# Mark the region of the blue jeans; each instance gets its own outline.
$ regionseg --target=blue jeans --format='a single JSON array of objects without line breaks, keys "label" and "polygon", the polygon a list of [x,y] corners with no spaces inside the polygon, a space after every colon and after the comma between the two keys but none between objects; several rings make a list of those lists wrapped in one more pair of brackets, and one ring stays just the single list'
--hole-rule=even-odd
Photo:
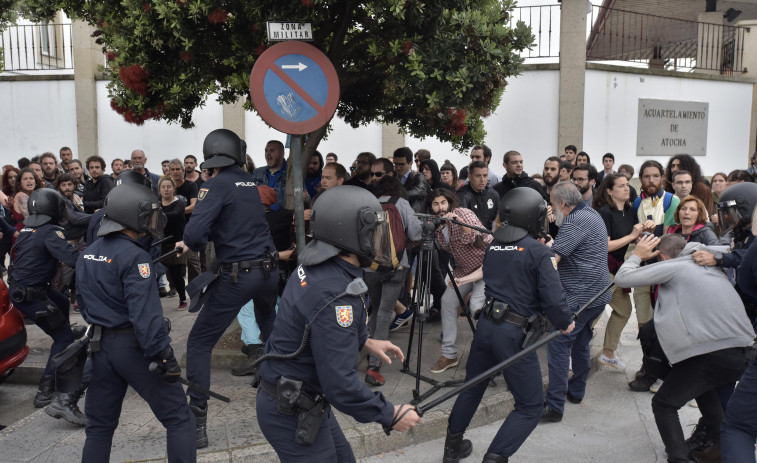
[{"label": "blue jeans", "polygon": [[[575,322],[575,329],[570,333],[559,336],[548,345],[547,356],[548,360],[549,382],[546,398],[546,404],[559,413],[563,413],[567,391],[577,398],[583,398],[585,394],[586,383],[590,368],[590,342],[593,334],[592,325],[593,321],[603,312],[605,305],[603,304],[587,308],[578,318]],[[569,361],[572,357],[573,376],[568,381],[569,373]]]},{"label": "blue jeans", "polygon": [[[538,424],[543,406],[543,388],[541,371],[537,354],[533,352],[504,370],[503,375],[515,402],[514,409],[506,418],[489,447],[488,452],[508,457],[514,454]],[[482,317],[479,322],[475,333],[466,367],[466,382],[472,378],[521,351],[523,333],[521,327],[505,322],[498,325]],[[488,381],[484,381],[459,395],[449,416],[449,433],[457,434],[466,430],[488,386]]]},{"label": "blue jeans", "polygon": [[728,404],[721,426],[721,450],[723,463],[738,463],[755,462],[755,442],[757,438],[757,359],[749,363]]}]

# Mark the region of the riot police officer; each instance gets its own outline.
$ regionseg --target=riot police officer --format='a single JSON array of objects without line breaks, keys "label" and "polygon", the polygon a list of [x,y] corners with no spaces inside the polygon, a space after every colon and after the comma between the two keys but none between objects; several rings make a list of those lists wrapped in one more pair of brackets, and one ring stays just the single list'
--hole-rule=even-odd
[{"label": "riot police officer", "polygon": [[[487,300],[483,307],[466,368],[466,381],[521,351],[526,340],[535,338],[529,330],[538,330],[545,313],[553,325],[566,333],[571,332],[575,325],[559,280],[554,253],[535,238],[547,234],[547,205],[541,195],[531,188],[521,187],[510,190],[500,202],[499,212],[502,222],[486,252],[482,269]],[[543,407],[543,393],[542,376],[537,354],[534,352],[504,370],[504,378],[515,401],[514,410],[509,414],[491,444],[484,458],[485,463],[507,462],[509,457],[515,453],[539,422]],[[444,463],[454,463],[472,453],[472,443],[462,438],[488,386],[485,381],[459,395],[450,414],[444,452]],[[466,277],[472,279],[482,277],[480,272]]]},{"label": "riot police officer", "polygon": [[261,430],[282,461],[326,461],[355,462],[355,457],[331,410],[331,405],[361,422],[379,422],[387,429],[405,431],[421,421],[410,405],[394,406],[379,392],[371,391],[358,375],[355,366],[357,353],[364,346],[370,353],[390,364],[386,351],[402,359],[402,351],[390,342],[368,339],[366,320],[365,282],[354,280],[362,275],[361,267],[369,266],[374,257],[377,261],[386,262],[391,246],[386,215],[375,197],[361,187],[339,186],[324,192],[313,207],[310,222],[313,238],[301,255],[302,262],[288,282],[281,299],[275,328],[266,345],[266,355],[260,368],[257,398],[257,419]]},{"label": "riot police officer", "polygon": [[[165,324],[149,254],[137,240],[149,233],[159,238],[164,226],[160,203],[149,188],[141,185],[126,184],[115,187],[108,195],[104,204],[105,215],[98,233],[101,238],[87,248],[76,263],[77,284],[82,317],[93,326],[90,345],[92,368],[85,410],[88,420],[82,462],[108,462],[114,432],[118,424],[123,399],[129,385],[146,400],[167,431],[167,456],[169,461],[192,462],[196,460],[194,441],[195,422],[186,400],[183,388],[177,382],[181,370],[174,356]],[[160,375],[150,373],[150,362],[157,362]]]},{"label": "riot police officer", "polygon": [[49,357],[34,402],[35,407],[41,408],[50,404],[54,400],[55,386],[54,371],[51,364],[51,359],[75,340],[69,321],[69,300],[49,283],[55,275],[60,261],[71,267],[75,266],[79,253],[65,239],[62,228],[57,224],[66,214],[66,204],[64,199],[55,189],[37,189],[30,195],[28,205],[30,214],[24,221],[25,227],[20,232],[11,253],[13,259],[9,272],[10,295],[15,307],[21,311],[27,319],[32,320],[48,335],[53,339]]},{"label": "riot police officer", "polygon": [[[130,184],[137,184],[152,188],[152,183],[149,178],[133,170],[124,170],[117,176],[114,187],[125,183]],[[99,238],[98,233],[102,219],[105,212],[103,208],[101,208],[93,213],[88,226],[86,241],[87,244],[92,244]],[[151,238],[147,237],[148,243],[143,243],[148,245]]]},{"label": "riot police officer", "polygon": [[[189,335],[187,343],[187,378],[207,389],[210,385],[210,362],[212,349],[243,306],[250,300],[254,300],[255,314],[263,339],[267,339],[272,330],[276,314],[274,309],[277,283],[275,249],[265,217],[265,213],[257,188],[250,175],[240,167],[246,164],[246,144],[234,133],[225,129],[218,129],[207,135],[203,146],[204,162],[201,168],[214,170],[213,177],[202,185],[192,217],[185,227],[183,242],[177,242],[177,247],[198,251],[206,245],[209,239],[213,241],[219,266],[216,280],[205,291],[207,300]],[[191,408],[197,419],[197,448],[208,446],[206,430],[208,396],[191,389],[189,393]],[[196,296],[190,292],[194,299],[190,311],[194,311],[198,302]]]}]

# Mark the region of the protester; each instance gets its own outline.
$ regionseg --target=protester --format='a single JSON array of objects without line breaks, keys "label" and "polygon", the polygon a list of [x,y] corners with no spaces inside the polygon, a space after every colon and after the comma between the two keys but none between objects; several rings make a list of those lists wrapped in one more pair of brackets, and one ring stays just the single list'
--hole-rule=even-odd
[{"label": "protester", "polygon": [[[176,248],[176,242],[181,240],[184,234],[186,201],[181,197],[175,196],[176,187],[171,176],[164,176],[158,183],[162,210],[167,219],[164,230],[164,236],[173,238],[161,243],[161,255],[168,253]],[[186,270],[187,254],[179,256],[172,256],[162,262],[166,269],[166,276],[171,287],[179,296],[178,310],[186,310],[188,306],[186,294],[184,277]]]}]

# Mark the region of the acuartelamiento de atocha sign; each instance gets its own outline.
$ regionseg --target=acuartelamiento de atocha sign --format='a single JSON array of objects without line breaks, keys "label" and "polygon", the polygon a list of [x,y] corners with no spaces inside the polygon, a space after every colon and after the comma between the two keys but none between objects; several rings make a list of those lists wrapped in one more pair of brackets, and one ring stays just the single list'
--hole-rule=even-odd
[{"label": "acuartelamiento de atocha sign", "polygon": [[709,108],[709,103],[703,102],[681,101],[650,99],[639,99],[638,108],[637,155],[655,155],[669,156],[682,153],[697,156],[705,156],[706,152]]}]

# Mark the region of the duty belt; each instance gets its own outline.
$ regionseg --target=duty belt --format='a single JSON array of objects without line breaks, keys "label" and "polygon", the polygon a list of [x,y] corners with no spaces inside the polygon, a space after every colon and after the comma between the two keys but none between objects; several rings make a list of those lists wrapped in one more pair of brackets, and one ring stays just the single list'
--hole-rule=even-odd
[{"label": "duty belt", "polygon": [[482,309],[481,315],[493,322],[500,325],[503,322],[507,322],[525,329],[529,323],[529,318],[518,314],[513,311],[508,304],[494,299],[487,300]]},{"label": "duty belt", "polygon": [[270,258],[265,259],[251,260],[246,260],[232,263],[222,264],[220,268],[222,272],[230,272],[230,278],[233,283],[237,283],[237,275],[241,272],[246,273],[253,269],[262,269],[265,279],[268,279],[272,270],[276,267],[274,259]]},{"label": "duty belt", "polygon": [[13,301],[18,303],[25,302],[30,302],[47,299],[47,290],[49,285],[47,282],[40,285],[32,286],[23,286],[13,279],[9,279],[10,292],[10,296]]},{"label": "duty belt", "polygon": [[[300,390],[297,398],[296,399],[296,407],[303,411],[308,411],[315,407],[322,399],[315,399],[309,394],[303,390]],[[279,393],[278,386],[265,380],[261,376],[259,379],[259,387],[268,394],[279,400]]]},{"label": "duty belt", "polygon": [[100,343],[103,336],[111,334],[130,334],[138,345],[135,331],[133,327],[123,328],[115,328],[105,327],[101,325],[94,325],[93,323],[92,330],[89,331],[90,341],[89,353],[100,352]]}]

